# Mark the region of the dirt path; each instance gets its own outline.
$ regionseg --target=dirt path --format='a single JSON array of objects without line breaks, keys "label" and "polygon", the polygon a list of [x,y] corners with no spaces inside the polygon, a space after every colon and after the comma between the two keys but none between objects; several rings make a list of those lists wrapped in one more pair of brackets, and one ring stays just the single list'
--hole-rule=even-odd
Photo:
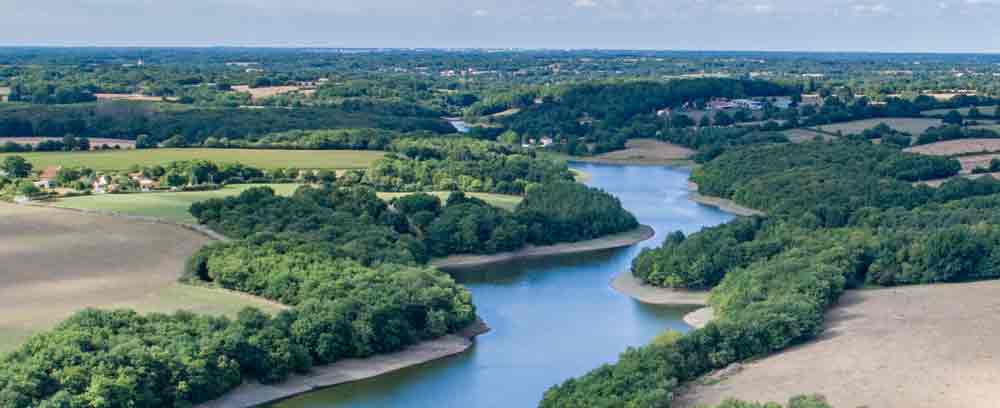
[{"label": "dirt path", "polygon": [[827,316],[827,331],[817,340],[756,362],[745,364],[741,371],[713,385],[697,385],[683,397],[681,406],[689,407],[699,404],[715,404],[729,397],[760,401],[783,401],[796,394],[822,393],[836,407],[977,408],[993,408],[1000,399],[1000,342],[996,341],[1000,326],[1000,280],[967,284],[923,286],[847,292]]}]

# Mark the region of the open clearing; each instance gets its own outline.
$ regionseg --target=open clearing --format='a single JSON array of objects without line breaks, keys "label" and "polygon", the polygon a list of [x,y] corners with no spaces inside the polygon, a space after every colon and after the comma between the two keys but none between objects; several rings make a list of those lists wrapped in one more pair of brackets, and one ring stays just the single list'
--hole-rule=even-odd
[{"label": "open clearing", "polygon": [[920,118],[875,118],[869,119],[846,122],[819,126],[815,127],[820,131],[832,133],[840,132],[845,135],[852,134],[858,134],[867,129],[873,128],[880,123],[884,123],[894,129],[914,135],[919,135],[929,128],[943,124],[940,119]]},{"label": "open clearing", "polygon": [[377,151],[332,150],[297,150],[183,148],[185,149],[142,149],[122,151],[70,152],[41,152],[6,154],[0,154],[0,160],[9,155],[19,155],[31,162],[37,170],[50,166],[87,167],[102,171],[125,170],[133,166],[163,165],[175,161],[202,159],[218,163],[239,163],[264,169],[285,168],[291,167],[309,169],[351,169],[366,168],[375,161],[384,156],[385,152]]},{"label": "open clearing", "polygon": [[962,168],[961,172],[964,174],[971,174],[974,169],[979,168],[989,168],[990,164],[993,159],[1000,159],[1000,154],[985,154],[981,155],[970,155],[958,157],[957,159],[961,164]]},{"label": "open clearing", "polygon": [[159,102],[164,100],[164,97],[138,94],[127,94],[105,93],[98,93],[93,95],[99,100],[118,100],[131,101],[154,102]]},{"label": "open clearing", "polygon": [[[481,199],[491,205],[500,208],[510,211],[513,211],[518,204],[522,201],[523,197],[519,196],[503,194],[467,192],[465,195]],[[409,192],[380,192],[376,194],[384,200],[388,201],[398,197],[414,194]],[[427,192],[438,197],[442,200],[442,205],[450,196],[452,192],[445,191]]]},{"label": "open clearing", "polygon": [[240,92],[249,93],[252,99],[256,100],[282,94],[301,91],[307,95],[316,92],[312,89],[304,89],[298,86],[277,86],[252,88],[247,85],[237,85],[232,87],[233,92]]},{"label": "open clearing", "polygon": [[[135,141],[123,139],[97,138],[89,138],[92,150],[105,145],[112,147],[118,146],[122,149],[133,149],[135,146]],[[58,141],[62,141],[62,138],[52,137],[0,137],[0,144],[8,142],[13,142],[19,144],[29,144],[34,146],[46,140]]]},{"label": "open clearing", "polygon": [[585,161],[611,163],[656,164],[674,164],[689,159],[695,152],[694,150],[681,146],[652,139],[632,139],[627,141],[626,145],[626,149],[622,150],[605,153]]},{"label": "open clearing", "polygon": [[[75,209],[110,212],[138,216],[159,218],[175,222],[192,224],[196,222],[189,212],[190,204],[214,198],[222,198],[236,195],[251,187],[268,186],[281,195],[290,195],[301,185],[297,184],[262,184],[249,185],[230,185],[219,190],[196,192],[173,192],[122,194],[106,194],[65,198],[55,202],[53,206]],[[523,197],[510,195],[482,193],[467,193],[468,195],[482,199],[492,205],[512,211],[521,201]],[[413,193],[378,193],[379,198],[388,200]],[[433,192],[433,194],[446,201],[451,192]]]},{"label": "open clearing", "polygon": [[171,312],[183,309],[207,313],[232,314],[246,306],[256,306],[269,311],[280,309],[280,305],[246,295],[215,289],[195,287],[177,283],[187,257],[209,240],[200,234],[172,225],[137,222],[114,217],[80,213],[58,209],[0,204],[0,284],[0,352],[9,351],[33,333],[50,328],[76,311],[88,307],[111,308],[130,307],[142,312]]},{"label": "open clearing", "polygon": [[607,153],[597,156],[598,159],[612,161],[643,162],[655,163],[666,162],[674,162],[687,159],[695,153],[694,150],[681,146],[652,139],[632,139],[626,142],[626,149]]},{"label": "open clearing", "polygon": [[817,137],[820,137],[824,140],[831,140],[835,137],[833,136],[807,129],[791,129],[780,132],[783,134],[793,143],[802,143],[813,140]]},{"label": "open clearing", "polygon": [[1000,327],[1000,281],[965,284],[920,286],[864,291],[848,291],[827,315],[826,331],[816,340],[770,357],[743,365],[742,370],[721,381],[695,386],[681,398],[682,406],[718,403],[729,397],[757,401],[785,401],[792,395],[820,393],[835,407],[992,408],[1000,398],[1000,343],[995,340]]},{"label": "open clearing", "polygon": [[122,194],[105,194],[65,198],[53,203],[58,207],[87,210],[94,210],[118,213],[136,216],[153,217],[181,223],[195,223],[196,221],[189,212],[190,205],[196,202],[236,195],[251,187],[268,186],[274,189],[276,193],[283,195],[291,195],[299,185],[295,184],[276,184],[256,185],[249,184],[245,185],[230,185],[219,190],[194,192],[173,192]]},{"label": "open clearing", "polygon": [[[972,107],[964,107],[966,108],[952,109],[940,109],[925,111],[921,113],[924,116],[938,117],[943,116],[953,110],[957,110],[963,117],[967,117]],[[981,106],[977,108],[982,116],[987,117],[992,117],[996,111],[997,106]]]},{"label": "open clearing", "polygon": [[959,139],[932,143],[903,149],[907,152],[939,156],[953,156],[973,153],[990,152],[1000,152],[1000,139]]}]

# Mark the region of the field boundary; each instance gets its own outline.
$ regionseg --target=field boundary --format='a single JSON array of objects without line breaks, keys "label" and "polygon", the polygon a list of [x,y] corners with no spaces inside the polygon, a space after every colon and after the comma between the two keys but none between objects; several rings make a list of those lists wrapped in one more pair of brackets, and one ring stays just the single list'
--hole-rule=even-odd
[{"label": "field boundary", "polygon": [[51,203],[32,203],[20,203],[19,205],[49,208],[80,213],[109,216],[143,222],[157,224],[173,225],[184,229],[198,233],[216,241],[228,242],[230,239],[202,224],[192,224],[177,222],[157,217],[133,215],[107,210],[86,209],[65,207],[61,207]]}]

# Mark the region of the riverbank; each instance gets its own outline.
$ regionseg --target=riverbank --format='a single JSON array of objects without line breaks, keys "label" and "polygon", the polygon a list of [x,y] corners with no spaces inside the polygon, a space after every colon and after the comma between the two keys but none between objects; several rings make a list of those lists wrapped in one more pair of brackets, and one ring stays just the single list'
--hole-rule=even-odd
[{"label": "riverbank", "polygon": [[462,331],[439,338],[418,343],[398,352],[378,355],[362,359],[345,359],[329,365],[314,368],[307,374],[293,376],[283,382],[276,384],[262,384],[255,381],[245,383],[218,399],[196,405],[195,408],[244,408],[255,407],[287,399],[295,396],[325,388],[375,377],[409,367],[418,365],[464,352],[473,345],[474,338],[489,331],[489,327],[480,320]]},{"label": "riverbank", "polygon": [[645,284],[635,277],[629,269],[620,273],[613,278],[610,285],[613,289],[622,294],[644,303],[656,305],[675,306],[707,306],[708,291],[694,291],[657,287]]},{"label": "riverbank", "polygon": [[693,328],[698,329],[705,327],[710,322],[714,319],[714,309],[711,307],[703,307],[687,314],[683,316],[683,320],[685,323]]},{"label": "riverbank", "polygon": [[626,142],[626,149],[601,154],[596,156],[578,159],[581,161],[604,164],[656,165],[661,165],[677,167],[686,166],[691,166],[695,163],[690,159],[696,152],[689,148],[653,139],[631,139]]},{"label": "riverbank", "polygon": [[642,225],[632,231],[606,236],[592,240],[543,246],[529,246],[516,251],[487,255],[455,255],[434,260],[429,265],[442,269],[452,269],[476,267],[516,260],[589,252],[625,247],[650,239],[656,234],[653,228],[646,225]]},{"label": "riverbank", "polygon": [[742,206],[730,200],[717,197],[707,196],[698,193],[698,188],[697,184],[693,182],[688,182],[689,198],[693,201],[705,205],[717,208],[722,211],[745,217],[754,216],[761,216],[766,214],[762,211]]},{"label": "riverbank", "polygon": [[820,393],[826,396],[831,405],[838,407],[946,407],[985,408],[994,407],[1000,398],[1000,344],[994,340],[1000,328],[1000,299],[996,295],[1000,290],[1000,280],[973,283],[933,285],[847,291],[826,315],[823,333],[814,340],[755,361],[743,363],[724,378],[698,381],[679,397],[679,407],[689,407],[716,404],[728,398],[758,401],[785,401],[792,395]]}]

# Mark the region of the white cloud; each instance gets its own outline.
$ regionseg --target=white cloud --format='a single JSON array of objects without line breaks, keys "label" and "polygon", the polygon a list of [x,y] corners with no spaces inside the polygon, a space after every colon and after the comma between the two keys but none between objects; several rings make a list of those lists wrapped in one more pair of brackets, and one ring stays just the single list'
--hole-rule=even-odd
[{"label": "white cloud", "polygon": [[490,14],[488,10],[480,9],[476,9],[478,10],[473,11],[472,15],[478,17],[482,17],[487,16]]},{"label": "white cloud", "polygon": [[572,4],[574,6],[572,7],[583,8],[593,8],[598,6],[597,2],[594,0],[574,0]]}]

